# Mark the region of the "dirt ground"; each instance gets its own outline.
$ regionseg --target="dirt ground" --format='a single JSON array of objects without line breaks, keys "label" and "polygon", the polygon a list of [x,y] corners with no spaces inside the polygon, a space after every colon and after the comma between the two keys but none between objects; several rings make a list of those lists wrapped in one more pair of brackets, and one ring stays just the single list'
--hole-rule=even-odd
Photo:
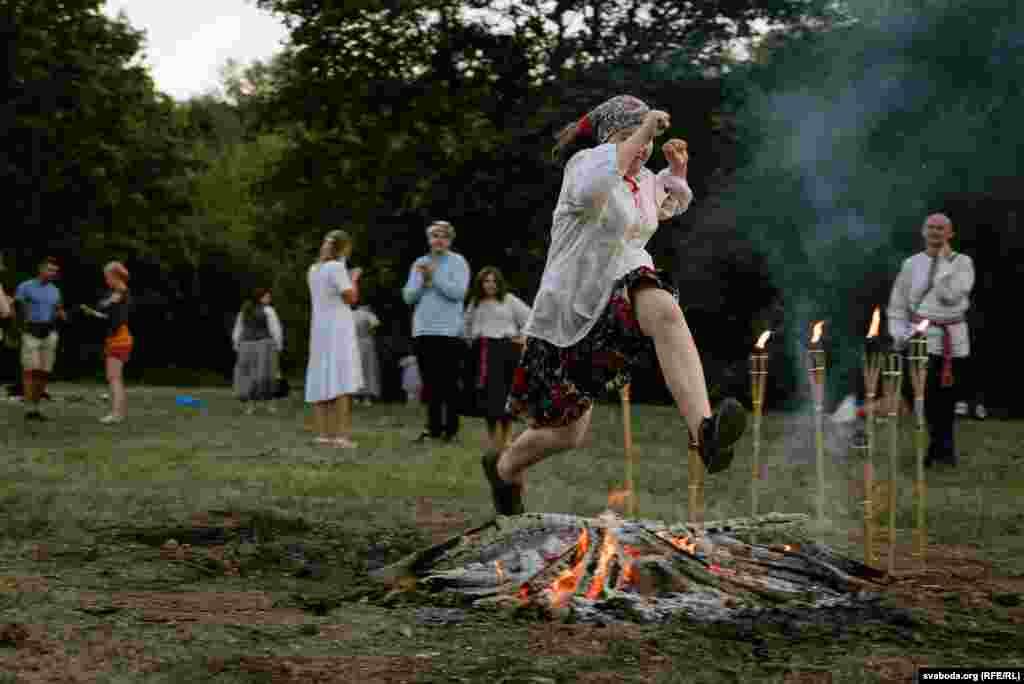
[{"label": "dirt ground", "polygon": [[472,609],[433,607],[401,600],[380,601],[365,580],[365,571],[425,544],[439,541],[468,527],[467,517],[447,503],[423,498],[410,505],[418,529],[404,537],[398,532],[385,552],[376,540],[332,535],[322,530],[277,535],[265,520],[261,531],[245,513],[213,512],[191,515],[178,529],[125,531],[98,537],[89,547],[49,546],[44,540],[20,543],[0,576],[0,682],[324,682],[376,683],[423,682],[585,683],[642,682],[770,681],[798,684],[855,681],[910,684],[919,666],[990,664],[1023,646],[1024,577],[998,576],[971,546],[932,546],[925,571],[913,570],[909,549],[897,556],[899,571],[889,584],[879,587],[891,607],[907,609],[917,618],[904,629],[868,626],[839,633],[828,629],[795,634],[747,633],[702,629],[690,624],[603,626],[555,623]]}]

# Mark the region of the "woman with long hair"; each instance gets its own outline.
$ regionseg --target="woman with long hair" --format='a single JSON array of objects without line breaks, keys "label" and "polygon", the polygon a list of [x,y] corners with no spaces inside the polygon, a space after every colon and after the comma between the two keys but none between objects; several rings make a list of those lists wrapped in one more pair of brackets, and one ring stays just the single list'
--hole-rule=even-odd
[{"label": "woman with long hair", "polygon": [[310,354],[305,383],[305,402],[314,404],[314,417],[318,434],[314,443],[342,448],[353,448],[357,446],[351,439],[351,418],[352,396],[363,387],[363,376],[352,308],[359,300],[358,287],[361,270],[355,269],[349,272],[346,260],[351,257],[353,244],[350,236],[344,230],[332,230],[323,239],[318,260],[309,269],[308,280],[312,301],[312,315],[310,341]]},{"label": "woman with long hair", "polygon": [[653,139],[668,130],[669,114],[653,110],[637,98],[623,94],[605,102],[559,132],[556,154],[581,141],[593,146],[577,151],[565,165],[561,190],[554,212],[547,262],[525,331],[527,343],[510,391],[511,411],[528,416],[528,428],[504,451],[490,450],[481,459],[498,514],[511,515],[522,513],[526,469],[556,453],[581,446],[588,431],[595,399],[607,389],[617,389],[629,382],[631,367],[652,345],[689,437],[697,441],[708,472],[719,472],[731,463],[733,446],[745,430],[746,412],[735,399],[728,399],[712,414],[701,360],[678,301],[678,292],[666,273],[656,270],[646,245],[660,223],[686,210],[693,196],[686,179],[688,160],[685,141],[671,139],[661,147],[670,166],[656,175],[644,166],[653,151]]},{"label": "woman with long hair", "polygon": [[237,357],[234,373],[234,393],[245,407],[245,412],[251,416],[258,402],[264,402],[270,412],[274,411],[272,400],[276,397],[278,368],[277,359],[283,348],[283,330],[278,316],[272,305],[272,291],[266,288],[257,288],[250,299],[244,303],[236,319],[232,334],[232,341]]},{"label": "woman with long hair", "polygon": [[99,302],[95,308],[84,306],[80,307],[86,314],[106,321],[106,336],[104,346],[105,369],[110,391],[111,403],[111,413],[100,419],[103,424],[121,423],[125,418],[127,409],[127,396],[123,376],[124,365],[130,358],[135,342],[128,324],[134,310],[134,304],[127,285],[130,275],[127,269],[121,262],[113,261],[105,265],[103,271],[104,279],[109,291],[106,297]]},{"label": "woman with long hair", "polygon": [[471,343],[469,370],[465,390],[472,405],[469,413],[483,416],[487,422],[488,434],[492,448],[499,451],[506,447],[512,418],[507,409],[507,400],[513,376],[525,339],[522,332],[530,313],[530,307],[508,290],[506,282],[500,270],[490,265],[480,270],[473,282],[468,295],[465,316],[465,336]]}]

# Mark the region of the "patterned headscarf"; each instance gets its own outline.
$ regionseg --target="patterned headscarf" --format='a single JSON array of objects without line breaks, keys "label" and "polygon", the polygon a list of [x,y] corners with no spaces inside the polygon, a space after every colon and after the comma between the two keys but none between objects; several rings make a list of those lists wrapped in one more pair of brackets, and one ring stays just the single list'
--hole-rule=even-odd
[{"label": "patterned headscarf", "polygon": [[579,133],[592,135],[602,144],[619,131],[641,125],[650,108],[640,99],[630,95],[619,95],[606,101],[580,119],[577,125]]}]

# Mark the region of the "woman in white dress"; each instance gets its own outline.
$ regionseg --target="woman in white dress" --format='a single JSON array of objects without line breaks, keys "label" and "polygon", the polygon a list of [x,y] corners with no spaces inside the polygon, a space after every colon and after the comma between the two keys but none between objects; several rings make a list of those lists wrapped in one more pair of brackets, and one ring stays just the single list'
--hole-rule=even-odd
[{"label": "woman in white dress", "polygon": [[372,404],[372,400],[379,400],[381,393],[381,374],[379,358],[376,349],[376,343],[374,331],[380,326],[381,322],[370,307],[366,305],[362,305],[353,311],[357,337],[362,365],[364,385],[361,391],[357,393],[356,400],[368,406]]},{"label": "woman in white dress", "polygon": [[314,404],[315,423],[318,434],[315,443],[343,448],[353,448],[357,445],[351,441],[351,395],[359,391],[364,383],[352,307],[358,300],[359,269],[348,272],[346,261],[352,254],[352,241],[348,234],[340,230],[333,230],[326,235],[321,247],[319,260],[311,266],[308,275],[312,304],[310,355],[305,382],[305,402]]}]

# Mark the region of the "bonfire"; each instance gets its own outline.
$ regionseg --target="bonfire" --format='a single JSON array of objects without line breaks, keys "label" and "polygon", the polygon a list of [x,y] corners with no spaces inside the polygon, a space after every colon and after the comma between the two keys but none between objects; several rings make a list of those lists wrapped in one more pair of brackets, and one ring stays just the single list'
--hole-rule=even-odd
[{"label": "bonfire", "polygon": [[874,597],[883,573],[834,553],[829,547],[810,541],[807,531],[808,515],[771,513],[757,517],[707,523],[700,527],[646,520],[626,520],[609,511],[595,518],[555,514],[530,514],[498,519],[413,554],[372,574],[375,579],[399,588],[439,595],[455,595],[476,606],[539,608],[551,616],[590,622],[660,622],[681,612],[698,621],[723,621],[788,603],[811,609],[845,606]]}]

